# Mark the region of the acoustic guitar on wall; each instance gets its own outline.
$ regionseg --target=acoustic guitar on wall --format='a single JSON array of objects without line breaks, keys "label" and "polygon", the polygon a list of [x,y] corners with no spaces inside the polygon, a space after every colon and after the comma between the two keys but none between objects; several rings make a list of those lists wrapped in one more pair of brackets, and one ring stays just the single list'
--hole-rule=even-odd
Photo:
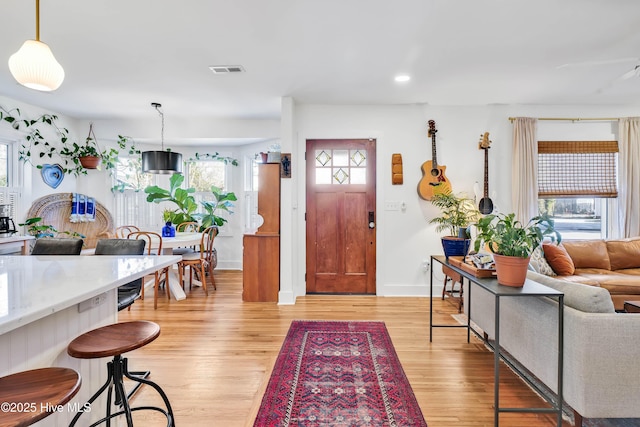
[{"label": "acoustic guitar on wall", "polygon": [[441,193],[449,194],[452,190],[451,185],[448,179],[445,175],[446,166],[439,165],[437,161],[436,144],[436,134],[437,132],[434,120],[428,120],[429,130],[429,136],[431,136],[432,144],[432,160],[427,161],[422,164],[421,168],[423,176],[418,185],[418,193],[421,198],[425,200],[431,200],[434,194]]},{"label": "acoustic guitar on wall", "polygon": [[479,201],[479,211],[484,215],[492,213],[494,209],[494,206],[492,201],[489,197],[488,170],[488,151],[490,147],[491,142],[489,139],[489,132],[486,132],[480,137],[479,146],[480,149],[484,150],[484,194],[483,198]]}]

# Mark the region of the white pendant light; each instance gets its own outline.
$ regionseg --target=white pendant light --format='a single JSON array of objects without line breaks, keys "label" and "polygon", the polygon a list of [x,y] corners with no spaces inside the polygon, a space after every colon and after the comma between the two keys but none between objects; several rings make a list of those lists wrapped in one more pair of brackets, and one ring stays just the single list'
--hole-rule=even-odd
[{"label": "white pendant light", "polygon": [[9,68],[13,76],[20,84],[35,90],[44,91],[52,91],[57,89],[63,82],[65,75],[64,70],[54,57],[48,45],[39,40],[39,0],[36,0],[36,40],[26,40],[20,49],[10,57],[8,62]]},{"label": "white pendant light", "polygon": [[157,103],[150,104],[157,110],[161,117],[161,151],[148,151],[142,152],[142,171],[146,173],[159,174],[167,174],[182,173],[182,154],[164,150],[164,116],[161,110],[161,104]]}]

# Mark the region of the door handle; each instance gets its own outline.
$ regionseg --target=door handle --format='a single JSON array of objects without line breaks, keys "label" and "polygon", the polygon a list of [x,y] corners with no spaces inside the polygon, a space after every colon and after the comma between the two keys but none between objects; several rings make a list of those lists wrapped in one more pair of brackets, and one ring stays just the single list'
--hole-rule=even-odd
[{"label": "door handle", "polygon": [[375,227],[375,215],[373,211],[369,211],[368,214],[368,225],[369,229],[374,229]]}]

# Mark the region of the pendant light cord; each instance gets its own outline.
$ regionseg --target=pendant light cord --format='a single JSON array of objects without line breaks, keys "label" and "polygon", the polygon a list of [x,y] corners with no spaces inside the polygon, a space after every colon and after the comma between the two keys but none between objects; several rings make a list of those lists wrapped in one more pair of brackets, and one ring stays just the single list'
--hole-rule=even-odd
[{"label": "pendant light cord", "polygon": [[152,106],[156,109],[159,114],[161,118],[161,151],[164,151],[164,117],[163,112],[159,109],[161,108],[161,104],[157,103],[152,103]]},{"label": "pendant light cord", "polygon": [[40,13],[39,14],[40,7],[39,9],[40,0],[36,0],[36,41],[40,41],[40,34],[39,27]]}]

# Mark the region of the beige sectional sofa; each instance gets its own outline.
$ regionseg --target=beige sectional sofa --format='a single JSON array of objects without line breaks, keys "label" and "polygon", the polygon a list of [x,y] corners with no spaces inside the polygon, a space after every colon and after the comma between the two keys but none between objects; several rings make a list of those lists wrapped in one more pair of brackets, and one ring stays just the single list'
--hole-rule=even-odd
[{"label": "beige sectional sofa", "polygon": [[[640,301],[640,237],[626,239],[604,240],[563,240],[562,245],[571,260],[554,259],[555,263],[559,263],[560,267],[554,267],[554,262],[549,261],[550,266],[559,273],[555,278],[604,288],[609,291],[616,310],[623,310],[624,301]],[[536,271],[545,273],[540,266],[536,266]],[[545,249],[545,258],[548,256]]]},{"label": "beige sectional sofa", "polygon": [[[616,313],[608,289],[570,282],[529,271],[528,278],[560,291],[564,293],[564,360],[563,375],[564,401],[573,409],[577,426],[582,425],[582,418],[637,418],[640,426],[640,346],[640,314]],[[551,298],[541,297],[501,298],[500,339],[501,345],[510,355],[554,392],[557,392],[558,320],[557,302]],[[474,285],[471,304],[472,319],[492,340],[494,332],[494,296]],[[469,306],[469,301],[464,302],[465,311]]]}]

